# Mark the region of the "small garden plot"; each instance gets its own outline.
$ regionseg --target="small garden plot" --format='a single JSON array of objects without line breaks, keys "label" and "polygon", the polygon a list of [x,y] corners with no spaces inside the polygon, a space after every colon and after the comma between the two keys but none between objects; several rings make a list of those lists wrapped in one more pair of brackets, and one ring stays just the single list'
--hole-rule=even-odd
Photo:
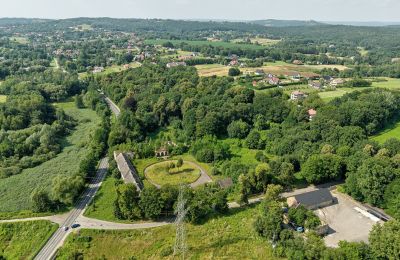
[{"label": "small garden plot", "polygon": [[194,164],[190,162],[183,162],[182,165],[179,165],[178,160],[171,160],[154,164],[145,169],[145,175],[148,180],[153,184],[157,186],[161,186],[169,184],[172,185],[185,184],[189,184],[194,182],[201,176],[201,171],[199,167]]}]

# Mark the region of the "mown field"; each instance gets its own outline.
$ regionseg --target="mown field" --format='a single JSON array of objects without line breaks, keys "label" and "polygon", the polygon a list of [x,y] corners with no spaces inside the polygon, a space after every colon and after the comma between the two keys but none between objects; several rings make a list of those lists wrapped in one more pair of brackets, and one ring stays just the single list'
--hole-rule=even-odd
[{"label": "mown field", "polygon": [[[276,259],[272,254],[272,250],[267,241],[256,234],[253,229],[253,223],[258,213],[259,208],[256,206],[248,208],[231,210],[228,215],[209,220],[205,224],[199,225],[195,225],[187,224],[187,237],[188,251],[185,259]],[[142,230],[120,231],[80,230],[80,232],[69,236],[65,244],[59,252],[57,259],[70,259],[73,254],[82,256],[86,259],[177,259],[181,257],[173,257],[173,247],[175,239],[175,227],[172,225],[162,227]]]},{"label": "mown field", "polygon": [[6,259],[33,259],[33,258],[49,238],[57,229],[59,225],[54,224],[49,221],[32,221],[28,222],[6,223],[0,224],[0,260],[2,255]]},{"label": "mown field", "polygon": [[[99,118],[94,111],[87,109],[77,109],[73,102],[56,104],[57,106],[62,107],[67,114],[78,120],[79,124],[70,135],[65,138],[63,145],[64,147],[61,153],[54,158],[36,167],[24,170],[21,174],[0,180],[0,219],[3,212],[17,212],[31,209],[30,199],[30,195],[33,190],[38,187],[50,189],[52,180],[57,175],[70,175],[78,171],[79,163],[85,156],[87,152],[85,146],[90,137],[90,133],[95,129],[99,122]],[[16,213],[12,213],[14,217],[19,215]],[[27,216],[25,211],[24,216]]]},{"label": "mown field", "polygon": [[264,49],[265,47],[260,45],[250,44],[239,44],[231,42],[213,41],[196,41],[174,40],[160,39],[158,40],[145,40],[145,44],[161,45],[167,42],[171,42],[174,46],[179,46],[182,42],[192,46],[203,46],[210,45],[214,47],[220,47],[232,49],[254,50]]},{"label": "mown field", "polygon": [[340,97],[348,93],[350,93],[357,90],[361,90],[371,88],[385,88],[393,90],[400,90],[400,79],[386,78],[382,78],[386,81],[377,82],[373,82],[372,86],[371,87],[361,88],[338,88],[334,91],[319,92],[319,96],[324,100],[328,102],[332,100],[337,97]]},{"label": "mown field", "polygon": [[5,103],[7,99],[7,96],[5,95],[0,95],[0,103]]},{"label": "mown field", "polygon": [[[146,170],[146,178],[153,183],[161,186],[169,184],[170,185],[189,184],[195,182],[200,176],[200,169],[196,166],[192,164],[185,162],[183,164],[180,168],[176,166],[178,160],[171,160],[162,162],[149,166]],[[168,166],[172,163],[174,163],[176,167],[174,168],[168,169]]]}]

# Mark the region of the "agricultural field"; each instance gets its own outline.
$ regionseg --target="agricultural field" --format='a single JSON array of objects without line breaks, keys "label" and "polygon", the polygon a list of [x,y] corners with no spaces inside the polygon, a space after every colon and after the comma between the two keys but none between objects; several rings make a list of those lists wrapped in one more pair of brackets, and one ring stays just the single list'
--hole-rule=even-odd
[{"label": "agricultural field", "polygon": [[254,50],[264,49],[264,46],[257,45],[253,44],[239,44],[231,42],[213,41],[197,41],[175,40],[171,40],[162,39],[158,40],[145,40],[145,44],[161,45],[167,42],[171,42],[174,46],[179,46],[182,42],[192,46],[205,46],[210,45],[214,47],[221,47],[233,49]]},{"label": "agricultural field", "polygon": [[7,99],[7,96],[5,95],[0,95],[0,103],[5,103]]},{"label": "agricultural field", "polygon": [[[163,186],[169,184],[171,185],[188,184],[195,182],[200,176],[200,169],[192,163],[183,162],[183,164],[180,168],[176,166],[178,160],[172,160],[170,161],[166,161],[154,164],[145,169],[146,178],[151,182],[157,185]],[[177,167],[169,169],[168,166],[172,163]]]},{"label": "agricultural field", "polygon": [[[38,187],[50,189],[52,178],[59,174],[64,175],[70,175],[78,171],[79,163],[85,156],[88,151],[86,145],[90,138],[90,134],[96,127],[100,121],[96,113],[89,109],[76,109],[74,102],[57,103],[56,106],[63,108],[66,113],[76,119],[79,123],[70,135],[66,137],[63,143],[63,150],[54,158],[36,167],[23,170],[21,174],[13,176],[0,180],[0,212],[15,212],[31,210],[30,195],[33,190]],[[17,216],[18,212],[12,215]]]},{"label": "agricultural field", "polygon": [[4,223],[0,224],[0,259],[2,255],[6,259],[32,259],[37,253],[48,239],[57,229],[59,225],[54,224],[49,221],[31,221],[28,222]]},{"label": "agricultural field", "polygon": [[10,37],[10,41],[14,41],[20,44],[27,44],[29,43],[29,39],[25,37]]},{"label": "agricultural field", "polygon": [[[274,63],[266,63],[261,67],[251,68],[245,67],[240,69],[243,73],[248,72],[253,72],[253,73],[257,70],[261,69],[268,73],[279,75],[286,75],[290,74],[299,73],[304,76],[308,76],[313,74],[325,68],[336,68],[340,70],[348,69],[348,67],[341,65],[296,65],[283,62],[279,61]],[[230,67],[219,64],[207,64],[205,65],[196,65],[196,67],[200,76],[208,77],[209,76],[227,76]]]},{"label": "agricultural field", "polygon": [[[265,239],[259,237],[253,230],[253,223],[260,209],[256,206],[240,209],[232,209],[229,214],[212,219],[201,225],[195,225],[187,224],[187,237],[188,251],[185,258],[190,259],[276,259],[272,254],[272,250]],[[70,259],[76,253],[80,254],[86,259],[99,259],[103,258],[112,259],[174,259],[172,255],[175,238],[175,227],[172,225],[162,227],[142,230],[120,231],[82,230],[78,233],[73,234],[68,237],[65,244],[58,253],[57,259]]]}]

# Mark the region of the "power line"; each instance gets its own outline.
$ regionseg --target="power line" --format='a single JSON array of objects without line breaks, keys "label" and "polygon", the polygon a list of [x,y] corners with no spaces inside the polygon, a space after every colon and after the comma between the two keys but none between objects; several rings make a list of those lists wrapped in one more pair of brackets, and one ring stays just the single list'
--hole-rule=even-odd
[{"label": "power line", "polygon": [[185,259],[185,255],[187,251],[186,234],[186,232],[184,220],[186,216],[188,209],[185,209],[186,204],[186,200],[184,197],[185,188],[184,185],[181,185],[179,192],[177,204],[177,207],[175,211],[176,217],[175,223],[176,229],[176,237],[174,249],[174,255],[176,255],[180,254],[182,257],[182,259]]}]

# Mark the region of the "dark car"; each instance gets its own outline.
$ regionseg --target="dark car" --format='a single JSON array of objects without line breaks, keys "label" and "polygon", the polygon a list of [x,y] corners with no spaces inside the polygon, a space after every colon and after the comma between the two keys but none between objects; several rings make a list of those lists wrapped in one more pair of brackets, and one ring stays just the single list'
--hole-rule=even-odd
[{"label": "dark car", "polygon": [[77,223],[73,224],[72,223],[71,228],[73,228],[74,229],[80,227],[80,224],[75,224]]}]

